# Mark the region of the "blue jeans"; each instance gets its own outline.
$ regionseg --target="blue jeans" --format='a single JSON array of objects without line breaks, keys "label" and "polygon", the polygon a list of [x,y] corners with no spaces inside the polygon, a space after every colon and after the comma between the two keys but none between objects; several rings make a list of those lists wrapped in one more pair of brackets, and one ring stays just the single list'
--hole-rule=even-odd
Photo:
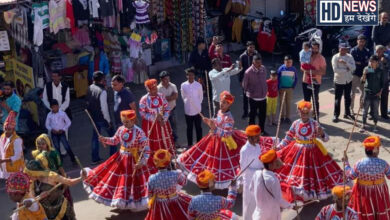
[{"label": "blue jeans", "polygon": [[[100,156],[99,155],[99,142],[98,137],[95,131],[96,130],[93,130],[92,141],[92,161],[95,162],[101,160]],[[97,128],[100,134],[101,132],[101,130],[104,129],[106,130],[109,136],[113,136],[115,132],[114,132],[112,128],[110,130],[108,123],[106,122],[95,122]],[[110,155],[112,155],[117,152],[117,147],[115,146],[110,146]]]},{"label": "blue jeans", "polygon": [[[60,150],[60,141],[69,155],[71,159],[72,163],[73,162],[75,161],[75,157],[73,152],[71,149],[65,134],[65,132],[61,133],[63,134],[57,134],[51,133],[51,137],[52,137],[53,144],[55,148],[58,152],[58,153],[62,152]],[[62,161],[62,157],[61,155],[61,159]]]}]

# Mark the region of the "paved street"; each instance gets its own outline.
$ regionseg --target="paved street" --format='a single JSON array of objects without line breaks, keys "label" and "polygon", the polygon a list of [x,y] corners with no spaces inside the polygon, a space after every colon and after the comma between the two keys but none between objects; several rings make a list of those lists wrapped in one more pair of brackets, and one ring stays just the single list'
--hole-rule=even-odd
[{"label": "paved street", "polygon": [[[333,107],[334,96],[332,86],[333,76],[330,71],[331,67],[328,64],[328,73],[325,78],[321,87],[320,102],[320,106],[321,115],[320,120],[323,126],[330,136],[330,141],[324,144],[339,164],[341,161],[342,153],[345,148],[353,122],[342,118],[338,124],[332,123]],[[71,189],[74,198],[76,215],[78,219],[83,220],[89,219],[98,220],[110,219],[112,220],[131,219],[136,220],[145,218],[146,212],[139,213],[119,212],[111,208],[96,203],[89,199],[81,184],[79,184]],[[84,165],[88,167],[91,161],[90,150],[92,127],[87,118],[84,112],[80,111],[74,115],[71,128],[69,133],[71,145],[76,155],[78,155]],[[231,89],[237,100],[232,107],[232,112],[235,117],[235,126],[239,129],[243,129],[247,126],[247,121],[241,119],[242,111],[242,92],[238,82],[238,76],[232,77]],[[369,134],[354,133],[349,152],[350,162],[355,163],[359,158],[363,156],[363,150],[360,146],[360,142]],[[179,144],[186,145],[185,125],[183,105],[181,98],[179,98],[176,110],[177,120],[178,125]],[[4,182],[0,182],[0,202],[1,200],[0,213],[1,219],[5,219],[10,214],[14,204],[8,199],[4,189]],[[313,219],[323,205],[327,204],[326,201],[319,204],[314,204],[304,208],[300,213],[301,220]],[[379,133],[383,139],[382,142],[385,147],[389,147],[390,127],[389,122],[379,121]],[[185,74],[182,67],[179,67],[170,69],[172,81],[176,84],[179,90],[181,82],[185,81]],[[65,170],[69,171],[70,175],[74,176],[78,175],[79,169],[71,165],[69,157],[65,158]],[[192,195],[198,194],[200,192],[193,183],[189,183],[184,187],[184,191]],[[301,83],[299,82],[294,92],[294,104],[303,98],[302,92]],[[138,99],[146,92],[142,85],[139,85],[130,87]],[[242,199],[240,194],[233,210],[236,214],[241,215],[242,211],[241,204]],[[108,158],[108,149],[101,148],[101,157]],[[203,103],[203,112],[206,116],[208,111],[207,99]],[[290,125],[286,124],[282,124],[280,138]],[[267,127],[266,129],[269,134],[275,134],[276,127]],[[381,158],[390,159],[390,154],[382,150]],[[275,68],[271,63],[271,58],[265,59],[266,66]],[[294,215],[287,215],[283,219],[292,219]],[[203,133],[206,134],[209,130],[203,125]],[[29,153],[34,146],[27,146]],[[297,114],[295,110],[293,119],[297,119]],[[343,116],[343,108],[340,115]],[[359,116],[359,123],[362,118]],[[300,74],[299,81],[302,78]],[[295,109],[295,105],[291,107]],[[227,192],[219,192],[223,194]]]}]

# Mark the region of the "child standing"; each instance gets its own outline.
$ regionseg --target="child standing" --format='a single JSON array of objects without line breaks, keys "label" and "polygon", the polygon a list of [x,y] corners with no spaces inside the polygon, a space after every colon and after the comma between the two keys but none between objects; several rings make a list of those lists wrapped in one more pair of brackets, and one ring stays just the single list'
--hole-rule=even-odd
[{"label": "child standing", "polygon": [[267,93],[266,100],[267,98],[267,123],[269,126],[276,125],[276,112],[277,108],[278,90],[278,82],[277,73],[275,70],[271,70],[271,74],[270,77],[271,78],[266,81],[268,90]]},{"label": "child standing", "polygon": [[[64,111],[60,110],[59,107],[58,100],[54,99],[50,101],[51,112],[48,113],[45,124],[48,131],[51,135],[54,146],[59,153],[60,151],[60,142],[61,142],[69,155],[73,164],[75,164],[76,163],[74,154],[73,153],[71,149],[65,134],[65,131],[70,127],[71,123],[70,119],[69,118]],[[62,161],[62,156],[61,159]]]},{"label": "child standing", "polygon": [[[299,53],[299,57],[301,68],[308,71],[310,70],[314,70],[314,69],[310,63],[312,54],[310,44],[309,42],[304,42],[302,46],[302,50]],[[307,75],[308,79],[307,82],[308,82],[310,89],[311,87],[312,79],[314,84],[316,83],[315,78],[313,79],[311,74],[309,74]]]},{"label": "child standing", "polygon": [[370,56],[370,58],[368,66],[364,68],[363,73],[361,80],[364,85],[363,118],[363,124],[360,132],[365,132],[368,111],[370,107],[373,114],[374,127],[373,131],[377,133],[378,109],[381,95],[384,83],[384,75],[382,70],[379,66],[379,59],[377,55]]}]

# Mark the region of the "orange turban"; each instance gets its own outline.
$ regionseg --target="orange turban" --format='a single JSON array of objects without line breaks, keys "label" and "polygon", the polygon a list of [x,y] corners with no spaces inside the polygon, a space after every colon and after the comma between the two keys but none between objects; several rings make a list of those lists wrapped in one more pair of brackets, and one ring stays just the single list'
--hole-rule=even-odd
[{"label": "orange turban", "polygon": [[336,196],[338,198],[342,198],[344,193],[344,195],[348,195],[351,191],[351,188],[349,186],[345,186],[345,192],[344,190],[344,186],[342,185],[337,185],[332,188],[332,195]]},{"label": "orange turban", "polygon": [[267,152],[259,156],[259,159],[264,163],[270,163],[277,159],[277,155],[275,150],[273,149],[272,149]]},{"label": "orange turban", "polygon": [[16,117],[17,113],[13,111],[10,111],[4,123],[4,127],[3,125],[4,130],[8,128],[9,129],[14,129],[16,126]]},{"label": "orange turban", "polygon": [[367,149],[375,149],[373,148],[377,147],[381,146],[381,141],[379,136],[370,136],[366,138],[363,142],[363,146]]},{"label": "orange turban", "polygon": [[235,96],[231,95],[228,91],[223,91],[222,93],[221,91],[220,97],[220,101],[223,101],[224,100],[230,104],[232,104],[233,103],[235,98],[233,97]]},{"label": "orange turban", "polygon": [[168,151],[164,149],[160,149],[156,151],[153,157],[154,164],[159,168],[163,168],[168,166],[171,160],[171,153]]},{"label": "orange turban", "polygon": [[306,101],[302,100],[303,101],[298,102],[298,110],[305,112],[309,112],[311,110],[312,106],[311,102]]},{"label": "orange turban", "polygon": [[260,134],[261,132],[261,128],[257,125],[250,125],[246,128],[245,132],[247,136],[255,136]]},{"label": "orange turban", "polygon": [[136,118],[136,112],[133,110],[124,110],[120,112],[120,116],[122,120],[131,120]]},{"label": "orange turban", "polygon": [[197,175],[196,181],[200,189],[201,188],[209,188],[209,183],[215,179],[215,175],[210,171],[209,170],[205,170],[203,171]]},{"label": "orange turban", "polygon": [[147,87],[149,89],[153,88],[153,87],[157,86],[157,80],[155,79],[148,79],[150,80],[146,80],[144,84],[146,88]]}]

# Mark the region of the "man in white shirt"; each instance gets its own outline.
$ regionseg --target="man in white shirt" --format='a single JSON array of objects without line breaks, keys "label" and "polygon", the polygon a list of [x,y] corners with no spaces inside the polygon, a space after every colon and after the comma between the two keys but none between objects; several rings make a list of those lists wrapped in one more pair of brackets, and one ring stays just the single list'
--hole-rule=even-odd
[{"label": "man in white shirt", "polygon": [[259,157],[259,158],[263,164],[265,169],[260,170],[256,171],[251,181],[250,186],[250,190],[254,195],[256,203],[256,207],[252,217],[253,220],[281,220],[281,208],[297,208],[285,200],[282,195],[279,179],[273,171],[279,169],[283,164],[281,160],[277,156],[276,151],[272,149],[267,152]]},{"label": "man in white shirt", "polygon": [[230,76],[238,74],[238,73],[242,70],[237,67],[235,68],[234,64],[229,68],[222,68],[221,61],[219,58],[214,58],[212,61],[212,65],[213,69],[209,72],[209,77],[212,84],[213,96],[213,103],[214,115],[216,115],[219,109],[219,94],[221,94],[221,92],[226,91],[230,92]]},{"label": "man in white shirt", "polygon": [[243,220],[252,220],[252,215],[256,207],[255,198],[253,194],[249,189],[250,184],[253,176],[256,171],[264,168],[263,163],[257,157],[262,154],[262,149],[259,144],[260,138],[261,128],[257,125],[250,125],[246,128],[245,132],[248,138],[246,144],[241,148],[240,153],[240,165],[241,171],[247,167],[243,174]]},{"label": "man in white shirt", "polygon": [[58,100],[53,99],[50,103],[52,110],[52,111],[48,113],[46,120],[46,127],[48,131],[51,135],[53,143],[53,144],[59,153],[60,149],[60,142],[62,143],[65,149],[69,155],[71,159],[72,163],[75,163],[75,157],[70,147],[67,139],[66,138],[65,131],[70,127],[71,123],[71,122],[66,113],[59,109],[59,105],[57,101]]},{"label": "man in white shirt", "polygon": [[171,125],[174,141],[176,142],[178,137],[177,136],[176,120],[175,113],[176,101],[178,97],[178,91],[176,85],[170,82],[170,73],[166,71],[162,71],[160,74],[160,79],[161,81],[159,85],[157,86],[158,92],[163,94],[168,102],[168,104],[170,108],[171,109],[170,114],[168,119]]},{"label": "man in white shirt", "polygon": [[202,136],[202,129],[201,125],[202,121],[200,114],[201,110],[201,106],[203,99],[203,94],[202,85],[195,81],[195,68],[187,68],[186,71],[186,75],[188,80],[181,84],[181,94],[184,104],[185,117],[186,121],[187,129],[187,139],[188,147],[191,147],[193,142],[193,127],[195,126],[197,142],[201,140]]},{"label": "man in white shirt", "polygon": [[334,113],[333,122],[337,123],[339,120],[341,101],[342,97],[344,93],[345,110],[344,117],[345,119],[349,118],[353,121],[355,119],[350,110],[351,102],[351,98],[352,84],[353,74],[356,68],[355,61],[353,57],[349,52],[349,47],[347,43],[339,43],[339,53],[335,54],[332,58],[332,66],[334,73],[335,96]]},{"label": "man in white shirt", "polygon": [[16,172],[23,171],[24,165],[23,146],[23,141],[15,132],[16,121],[16,117],[17,113],[13,111],[10,111],[6,120],[5,121],[3,126],[4,132],[0,137],[0,179],[7,179],[11,174]]}]

